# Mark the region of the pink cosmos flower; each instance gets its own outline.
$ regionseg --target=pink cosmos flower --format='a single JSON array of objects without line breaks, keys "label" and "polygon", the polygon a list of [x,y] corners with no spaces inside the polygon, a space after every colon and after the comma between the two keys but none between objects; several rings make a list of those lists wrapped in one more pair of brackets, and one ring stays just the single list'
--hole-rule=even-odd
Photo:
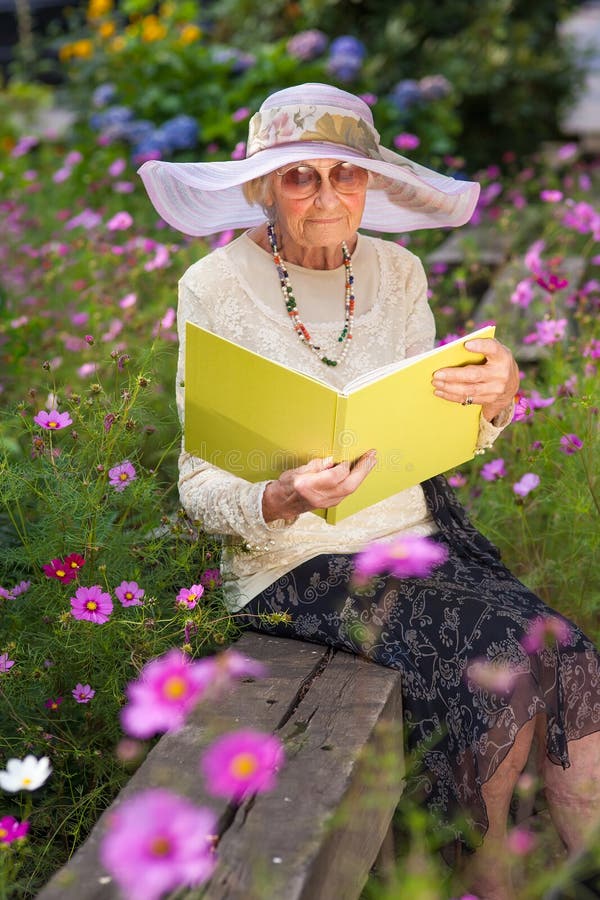
[{"label": "pink cosmos flower", "polygon": [[567,325],[567,318],[562,318],[557,320],[545,320],[535,323],[536,331],[527,335],[523,339],[523,343],[528,344],[537,344],[542,346],[551,345],[563,339],[564,337]]},{"label": "pink cosmos flower", "polygon": [[232,113],[231,117],[234,122],[239,122],[243,121],[249,117],[250,113],[250,109],[247,107],[240,107]]},{"label": "pink cosmos flower", "polygon": [[57,558],[52,560],[50,564],[43,565],[42,568],[47,577],[56,579],[65,584],[70,582],[77,577],[77,568],[72,567],[67,565],[65,560]]},{"label": "pink cosmos flower", "polygon": [[137,301],[137,294],[133,293],[129,293],[122,298],[119,302],[119,308],[126,309],[134,306]]},{"label": "pink cosmos flower", "polygon": [[402,133],[394,136],[393,142],[396,148],[402,150],[412,150],[417,148],[420,144],[420,139],[415,135],[411,133]]},{"label": "pink cosmos flower", "polygon": [[537,843],[537,838],[528,828],[521,826],[517,826],[509,831],[506,841],[508,851],[517,856],[524,856],[530,853]]},{"label": "pink cosmos flower", "polygon": [[212,569],[207,569],[200,575],[200,584],[207,589],[213,589],[220,586],[222,583],[222,577],[219,569],[214,568]]},{"label": "pink cosmos flower", "polygon": [[112,162],[108,168],[108,172],[110,176],[115,178],[120,176],[126,168],[126,162],[124,158],[118,158]]},{"label": "pink cosmos flower", "polygon": [[172,649],[161,657],[151,661],[143,667],[138,680],[130,683],[127,689],[128,703],[121,712],[122,727],[129,736],[144,739],[149,738],[158,733],[177,730],[183,726],[186,718],[204,696],[214,679],[214,665],[210,660],[190,661],[187,656],[177,649]]},{"label": "pink cosmos flower", "polygon": [[526,267],[536,276],[543,274],[543,263],[541,259],[541,254],[545,248],[545,240],[536,240],[531,246],[525,255],[524,260]]},{"label": "pink cosmos flower", "polygon": [[113,605],[112,600],[109,594],[102,591],[100,586],[96,585],[91,587],[79,587],[76,592],[74,597],[70,598],[71,608],[71,613],[75,619],[89,621],[98,624],[103,624],[107,622],[113,610]]},{"label": "pink cosmos flower", "polygon": [[385,572],[400,578],[409,577],[426,577],[432,569],[444,562],[449,554],[446,547],[425,537],[406,535],[389,541],[373,542],[355,556],[355,574],[361,579],[366,579]]},{"label": "pink cosmos flower", "polygon": [[213,742],[201,757],[201,770],[205,779],[207,791],[214,796],[223,796],[238,803],[247,795],[269,791],[274,787],[277,773],[284,761],[284,751],[282,741],[274,735],[248,729],[227,734]]},{"label": "pink cosmos flower", "polygon": [[126,230],[132,226],[133,222],[132,216],[126,211],[120,211],[113,216],[106,224],[107,229],[110,231],[117,231]]},{"label": "pink cosmos flower", "polygon": [[454,488],[463,487],[467,482],[466,477],[460,473],[456,473],[448,477],[448,483]]},{"label": "pink cosmos flower", "polygon": [[129,460],[124,460],[123,462],[112,468],[108,472],[110,485],[114,487],[117,492],[122,492],[129,483],[136,479],[136,469]]},{"label": "pink cosmos flower", "polygon": [[565,161],[572,159],[577,155],[578,151],[578,145],[572,142],[564,145],[560,147],[557,151],[556,155],[558,160]]},{"label": "pink cosmos flower", "polygon": [[213,681],[210,687],[218,690],[229,685],[234,679],[264,677],[266,673],[266,667],[258,661],[245,656],[234,649],[229,649],[204,661],[208,664],[213,664]]},{"label": "pink cosmos flower", "polygon": [[31,581],[27,581],[23,580],[16,585],[10,590],[0,587],[0,598],[9,599],[13,599],[27,592],[31,585]]},{"label": "pink cosmos flower", "polygon": [[246,143],[242,141],[237,143],[234,149],[231,154],[231,159],[236,160],[245,158],[246,154]]},{"label": "pink cosmos flower", "polygon": [[526,653],[536,653],[546,647],[553,648],[556,644],[565,645],[569,643],[571,635],[571,629],[567,621],[555,615],[537,617],[529,623],[528,631],[521,643]]},{"label": "pink cosmos flower", "polygon": [[548,274],[536,277],[536,283],[546,291],[552,294],[563,289],[569,285],[568,279],[559,276],[555,274]]},{"label": "pink cosmos flower", "polygon": [[94,697],[96,692],[89,684],[83,685],[81,683],[77,683],[76,687],[71,692],[73,697],[77,703],[86,704]]},{"label": "pink cosmos flower", "polygon": [[133,182],[125,181],[116,181],[113,185],[113,191],[120,194],[128,194],[133,193],[135,189],[135,185]]},{"label": "pink cosmos flower", "polygon": [[9,659],[8,653],[2,653],[0,656],[0,674],[7,673],[14,665],[14,660]]},{"label": "pink cosmos flower", "polygon": [[513,491],[521,497],[525,497],[540,484],[540,477],[534,473],[525,473],[520,480],[513,485]]},{"label": "pink cosmos flower", "polygon": [[64,567],[69,571],[74,572],[77,574],[79,570],[85,563],[85,559],[77,553],[73,553],[64,558]]},{"label": "pink cosmos flower", "polygon": [[23,838],[27,835],[30,825],[28,821],[20,822],[11,816],[5,816],[0,819],[0,843],[9,844],[19,839]]},{"label": "pink cosmos flower", "polygon": [[497,458],[483,465],[480,473],[482,478],[487,481],[494,481],[505,476],[506,472],[505,464],[503,458]]},{"label": "pink cosmos flower", "polygon": [[546,189],[540,192],[540,199],[544,202],[551,203],[555,203],[560,202],[563,198],[563,193],[559,190]]},{"label": "pink cosmos flower", "polygon": [[189,588],[182,588],[179,592],[176,598],[176,603],[189,609],[193,609],[197,604],[198,599],[204,594],[204,587],[200,584],[195,584]]},{"label": "pink cosmos flower", "polygon": [[48,430],[60,430],[73,424],[72,420],[69,413],[61,413],[56,409],[48,411],[42,409],[34,418],[34,422],[41,427]]},{"label": "pink cosmos flower", "polygon": [[560,449],[567,455],[572,455],[579,451],[583,446],[583,442],[576,434],[572,433],[563,436],[560,440]]},{"label": "pink cosmos flower", "polygon": [[156,900],[178,889],[198,887],[212,875],[216,862],[214,843],[217,826],[216,815],[209,809],[195,806],[189,801],[163,788],[147,790],[124,800],[109,817],[108,828],[100,847],[101,863],[118,884],[123,895],[130,900]]},{"label": "pink cosmos flower", "polygon": [[115,594],[123,607],[142,605],[143,599],[145,592],[135,581],[122,581],[120,585],[115,590]]},{"label": "pink cosmos flower", "polygon": [[63,697],[59,696],[55,698],[49,698],[44,702],[44,706],[52,711],[57,711],[63,701]]},{"label": "pink cosmos flower", "polygon": [[516,287],[510,298],[510,302],[523,308],[527,308],[533,300],[534,292],[532,282],[530,278],[526,278],[519,282]]}]

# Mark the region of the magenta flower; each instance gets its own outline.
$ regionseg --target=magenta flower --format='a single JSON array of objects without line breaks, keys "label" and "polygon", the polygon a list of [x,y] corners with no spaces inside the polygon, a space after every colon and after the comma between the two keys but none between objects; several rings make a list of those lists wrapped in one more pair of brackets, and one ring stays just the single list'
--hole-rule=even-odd
[{"label": "magenta flower", "polygon": [[393,142],[396,148],[402,150],[415,150],[420,144],[420,139],[415,135],[411,133],[400,133],[394,137]]},{"label": "magenta flower", "polygon": [[553,648],[556,644],[565,645],[569,643],[571,635],[571,628],[565,620],[556,616],[540,616],[530,622],[528,631],[521,643],[527,653],[536,653],[546,647]]},{"label": "magenta flower", "polygon": [[145,590],[140,588],[136,581],[122,581],[120,585],[115,589],[115,594],[123,607],[142,605]]},{"label": "magenta flower", "polygon": [[0,819],[0,843],[9,844],[15,841],[24,838],[27,834],[30,826],[28,821],[20,822],[11,816],[5,816]]},{"label": "magenta flower", "polygon": [[57,711],[63,701],[63,697],[59,696],[55,698],[49,698],[44,702],[44,706],[52,711]]},{"label": "magenta flower", "polygon": [[545,248],[545,240],[536,240],[531,246],[525,255],[524,260],[526,267],[535,275],[543,275],[543,263],[541,258],[541,254]]},{"label": "magenta flower", "polygon": [[222,583],[222,577],[219,569],[215,568],[211,569],[207,569],[200,575],[200,584],[205,588],[211,590],[219,587]]},{"label": "magenta flower", "polygon": [[213,742],[201,757],[201,770],[205,779],[207,791],[214,796],[222,796],[239,803],[246,795],[265,792],[274,788],[277,772],[284,763],[284,751],[282,742],[276,736],[248,729],[224,735]]},{"label": "magenta flower", "polygon": [[147,739],[160,732],[173,731],[182,727],[188,715],[203,697],[214,680],[214,665],[211,660],[190,661],[187,656],[176,649],[172,649],[159,658],[152,660],[143,667],[138,680],[130,683],[127,689],[128,703],[121,712],[122,727],[127,734],[133,737]]},{"label": "magenta flower", "polygon": [[103,592],[100,586],[96,585],[91,587],[79,587],[76,592],[74,597],[70,598],[71,608],[71,613],[75,619],[89,621],[98,624],[103,624],[107,622],[113,610],[113,605],[112,600],[109,594]]},{"label": "magenta flower", "polygon": [[6,673],[12,668],[14,664],[14,660],[9,659],[8,653],[2,653],[0,656],[0,674]]},{"label": "magenta flower", "polygon": [[573,433],[562,436],[560,440],[560,449],[567,455],[572,455],[579,451],[583,446],[583,441],[575,434]]},{"label": "magenta flower", "polygon": [[537,284],[549,293],[554,293],[565,288],[569,285],[568,279],[559,276],[555,274],[547,274],[549,275],[539,276],[535,279]]},{"label": "magenta flower", "polygon": [[129,483],[137,478],[137,474],[135,468],[129,460],[124,460],[123,462],[114,467],[109,470],[109,484],[114,487],[117,492],[122,492]]},{"label": "magenta flower", "polygon": [[121,211],[114,215],[106,224],[107,229],[110,231],[120,231],[129,229],[133,223],[133,219],[129,213],[125,211]]},{"label": "magenta flower", "polygon": [[235,147],[231,154],[231,159],[236,160],[245,158],[246,154],[246,142],[241,141],[236,143]]},{"label": "magenta flower", "polygon": [[522,826],[518,826],[511,829],[508,834],[506,840],[507,850],[516,856],[525,856],[531,852],[536,845],[537,839],[535,835],[527,828]]},{"label": "magenta flower", "polygon": [[46,564],[41,567],[46,576],[50,578],[55,578],[65,584],[70,582],[77,577],[77,569],[66,565],[66,561],[58,558],[52,560],[50,564]]},{"label": "magenta flower", "polygon": [[100,856],[102,864],[118,884],[123,895],[130,900],[156,900],[180,888],[194,888],[208,880],[212,874],[216,863],[214,848],[217,824],[215,814],[207,808],[197,807],[187,800],[163,788],[150,789],[126,799],[109,818],[107,832],[100,845]]},{"label": "magenta flower", "polygon": [[555,203],[560,202],[563,198],[563,193],[559,190],[546,189],[540,192],[540,199],[544,202],[551,203]]},{"label": "magenta flower", "polygon": [[179,592],[176,598],[176,603],[189,609],[193,609],[197,604],[198,599],[204,594],[204,587],[200,584],[195,584],[189,588],[182,588]]},{"label": "magenta flower", "polygon": [[71,691],[72,695],[76,702],[85,704],[90,702],[90,700],[94,697],[96,692],[89,684],[83,685],[81,683],[77,683],[76,687]]},{"label": "magenta flower", "polygon": [[456,473],[448,477],[448,483],[454,488],[462,487],[466,485],[467,481],[466,477],[460,473]]},{"label": "magenta flower", "polygon": [[50,411],[42,410],[33,418],[35,423],[44,429],[58,431],[72,424],[72,419],[68,413],[61,413],[55,409]]},{"label": "magenta flower", "polygon": [[226,687],[233,679],[251,677],[264,677],[266,670],[265,666],[260,662],[245,656],[233,649],[229,649],[204,661],[213,664],[214,679],[213,686],[217,688]]},{"label": "magenta flower", "polygon": [[503,458],[497,458],[483,465],[480,473],[482,478],[487,481],[494,481],[505,476],[506,472],[505,464]]},{"label": "magenta flower", "polygon": [[449,554],[446,547],[425,537],[407,535],[391,540],[371,543],[355,556],[355,574],[361,579],[365,579],[388,572],[396,577],[426,577],[432,569],[444,562]]},{"label": "magenta flower", "polygon": [[525,473],[520,480],[513,485],[513,491],[521,497],[525,497],[540,484],[540,479],[538,475],[534,473]]}]

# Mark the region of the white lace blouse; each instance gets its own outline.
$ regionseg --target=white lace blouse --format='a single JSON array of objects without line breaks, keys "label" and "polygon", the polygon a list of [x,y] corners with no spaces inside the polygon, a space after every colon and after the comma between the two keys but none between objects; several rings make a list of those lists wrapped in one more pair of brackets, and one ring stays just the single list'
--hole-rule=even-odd
[{"label": "white lace blouse", "polygon": [[[190,266],[179,283],[178,327],[180,343],[177,388],[178,411],[183,424],[184,393],[185,321],[193,322],[264,356],[340,387],[357,375],[394,361],[432,348],[436,326],[427,300],[425,272],[417,256],[393,242],[360,235],[352,258],[356,307],[353,343],[342,365],[327,367],[294,333],[282,297],[279,279],[271,256],[245,234]],[[200,520],[205,531],[223,535],[222,569],[228,607],[234,612],[296,565],[322,553],[356,552],[371,540],[390,538],[402,531],[425,536],[435,531],[420,485],[403,491],[342,520],[334,527],[309,511],[290,522],[282,520],[266,523],[262,514],[262,496],[267,482],[250,483],[182,450],[179,461],[179,488],[182,505],[193,519]],[[324,351],[336,356],[335,344],[343,323],[345,272],[343,265],[333,270],[313,270],[286,264],[302,320]],[[511,417],[508,410],[491,424],[481,417],[478,447],[488,448]],[[260,418],[260,397],[255,397],[256,415]],[[310,416],[310,410],[300,410],[299,415]]]}]

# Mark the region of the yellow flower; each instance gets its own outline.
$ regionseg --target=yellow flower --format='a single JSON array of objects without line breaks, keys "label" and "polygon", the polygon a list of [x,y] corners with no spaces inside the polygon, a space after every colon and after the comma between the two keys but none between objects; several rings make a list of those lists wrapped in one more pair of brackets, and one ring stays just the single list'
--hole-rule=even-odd
[{"label": "yellow flower", "polygon": [[82,39],[75,42],[71,45],[71,55],[74,57],[89,58],[93,55],[94,49],[92,41],[88,39]]},{"label": "yellow flower", "polygon": [[65,62],[69,60],[72,56],[72,44],[65,44],[60,47],[59,52],[59,57],[60,61]]},{"label": "yellow flower", "polygon": [[160,13],[161,17],[168,18],[172,16],[174,12],[174,8],[173,4],[169,2],[164,2],[160,7]]},{"label": "yellow flower", "polygon": [[161,40],[166,36],[167,30],[157,16],[153,15],[148,15],[142,21],[142,32],[141,36],[143,41],[150,42]]},{"label": "yellow flower", "polygon": [[112,0],[90,0],[88,7],[87,14],[88,20],[93,20],[98,19],[110,12],[113,5]]},{"label": "yellow flower", "polygon": [[98,29],[98,32],[101,38],[106,39],[110,38],[114,35],[116,26],[114,22],[110,21],[106,21],[101,23]]},{"label": "yellow flower", "polygon": [[179,44],[188,45],[199,39],[202,33],[200,28],[194,24],[186,24],[181,30],[179,38]]}]

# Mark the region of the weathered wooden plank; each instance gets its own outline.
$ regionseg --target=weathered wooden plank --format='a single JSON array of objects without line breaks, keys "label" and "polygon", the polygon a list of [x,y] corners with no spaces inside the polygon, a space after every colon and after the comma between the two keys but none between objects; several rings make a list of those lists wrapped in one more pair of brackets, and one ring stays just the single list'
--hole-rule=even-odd
[{"label": "weathered wooden plank", "polygon": [[478,306],[474,316],[475,324],[490,320],[496,321],[498,338],[511,348],[518,361],[528,362],[543,358],[548,354],[547,348],[536,344],[524,344],[523,340],[525,336],[535,331],[535,323],[544,319],[552,312],[551,319],[570,318],[570,311],[566,305],[566,297],[577,290],[585,270],[585,260],[580,257],[566,257],[560,265],[560,273],[570,281],[567,289],[554,295],[552,309],[544,299],[544,291],[536,286],[531,304],[525,309],[510,302],[510,298],[518,283],[530,274],[520,259],[514,259],[507,263],[499,272]]},{"label": "weathered wooden plank", "polygon": [[221,861],[211,882],[202,894],[207,900],[352,900],[358,897],[383,840],[402,791],[402,746],[400,674],[340,652],[319,675],[280,734],[286,743],[287,762],[272,793],[260,795],[241,806],[218,846]]},{"label": "weathered wooden plank", "polygon": [[251,727],[271,732],[280,727],[295,706],[298,693],[310,680],[314,672],[330,658],[332,651],[317,645],[247,632],[236,645],[236,650],[268,664],[268,675],[261,680],[247,679],[237,684],[218,701],[218,708],[200,706],[182,730],[162,737],[107,811],[101,817],[87,840],[68,865],[61,870],[38,895],[38,900],[114,900],[121,896],[98,861],[98,850],[108,817],[127,796],[150,787],[168,787],[200,805],[209,805],[225,822],[230,815],[227,802],[207,796],[198,773],[198,759],[203,748],[224,728]]},{"label": "weathered wooden plank", "polygon": [[510,245],[510,237],[502,233],[496,225],[492,227],[483,225],[476,228],[466,228],[452,232],[444,242],[427,256],[427,266],[437,263],[441,263],[449,265],[457,265],[469,260],[485,265],[494,266],[499,266],[506,260]]}]

